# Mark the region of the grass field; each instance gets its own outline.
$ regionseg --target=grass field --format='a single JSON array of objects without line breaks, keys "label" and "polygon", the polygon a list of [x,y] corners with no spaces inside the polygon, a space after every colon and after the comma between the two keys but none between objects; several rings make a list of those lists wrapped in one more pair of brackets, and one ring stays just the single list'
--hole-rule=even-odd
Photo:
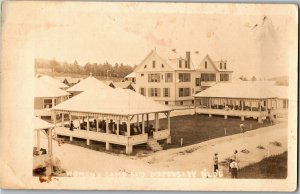
[{"label": "grass field", "polygon": [[247,166],[239,170],[238,174],[238,178],[245,178],[266,179],[285,179],[287,176],[287,152],[284,152],[284,153],[266,158],[262,160],[261,161]]},{"label": "grass field", "polygon": [[[234,118],[230,117],[226,120],[222,117],[214,116],[210,118],[206,115],[184,115],[182,116],[171,117],[171,134],[172,142],[171,146],[175,147],[180,146],[181,137],[183,140],[183,146],[191,145],[212,139],[225,136],[225,132],[224,128],[226,128],[226,134],[231,135],[236,134],[241,132],[240,128],[240,124],[244,123],[245,127],[245,131],[256,129],[262,127],[267,126],[267,124],[258,124],[257,120],[251,119],[246,119],[245,121],[241,121],[240,118]],[[160,128],[167,128],[167,119],[160,119]]]}]

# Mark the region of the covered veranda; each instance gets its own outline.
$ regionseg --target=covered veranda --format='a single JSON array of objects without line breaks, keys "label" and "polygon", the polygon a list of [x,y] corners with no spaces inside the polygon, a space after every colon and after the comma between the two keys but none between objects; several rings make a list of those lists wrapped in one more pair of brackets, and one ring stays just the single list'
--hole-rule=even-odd
[{"label": "covered veranda", "polygon": [[[54,126],[54,125],[43,120],[35,116],[34,121],[34,133],[35,141],[33,149],[33,169],[41,168],[42,167],[47,167],[49,168],[51,174],[52,170],[51,162],[52,154],[52,130]],[[47,143],[48,143],[47,147],[43,147],[46,145],[41,144],[41,136],[43,132],[47,137]],[[49,162],[49,166],[45,165]]]},{"label": "covered veranda", "polygon": [[195,100],[195,104],[194,108],[196,113],[201,114],[208,114],[210,118],[213,115],[224,115],[225,120],[230,116],[236,116],[241,117],[241,120],[243,120],[247,117],[257,119],[259,123],[268,116],[275,116],[271,114],[271,110],[276,110],[278,106],[277,96],[271,91],[264,87],[259,87],[258,85],[254,85],[239,83],[223,83],[221,84],[217,84],[199,93],[194,96]]},{"label": "covered veranda", "polygon": [[[171,109],[139,94],[129,90],[117,89],[113,90],[111,89],[99,91],[86,91],[64,102],[53,108],[52,112],[56,115],[62,115],[62,119],[67,115],[67,120],[63,119],[60,124],[55,121],[55,131],[56,135],[67,136],[72,141],[74,137],[77,138],[85,139],[88,146],[91,140],[101,142],[105,142],[106,150],[111,150],[112,144],[121,145],[126,147],[126,153],[129,154],[133,152],[133,146],[146,143],[150,140],[165,140],[170,141],[170,113]],[[168,125],[167,129],[161,129],[159,123],[159,114],[165,115],[168,119]],[[149,115],[151,115],[152,113],[155,117],[153,125],[149,123]]]}]

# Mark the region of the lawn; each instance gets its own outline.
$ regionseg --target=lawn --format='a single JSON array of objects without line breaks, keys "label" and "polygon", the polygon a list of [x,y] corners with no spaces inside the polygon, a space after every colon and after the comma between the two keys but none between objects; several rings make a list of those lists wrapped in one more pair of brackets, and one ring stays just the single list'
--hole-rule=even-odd
[{"label": "lawn", "polygon": [[[226,134],[231,135],[236,134],[241,132],[240,128],[240,124],[244,123],[245,127],[245,131],[256,129],[262,127],[267,126],[267,124],[258,124],[257,120],[251,119],[245,119],[245,121],[241,121],[240,118],[236,118],[230,117],[226,120],[222,117],[214,116],[210,118],[206,115],[185,115],[181,116],[171,117],[171,134],[172,142],[171,146],[176,147],[180,146],[181,138],[183,138],[183,146],[191,145],[212,139],[225,136],[224,128],[226,128]],[[167,128],[167,119],[160,119],[160,128]]]},{"label": "lawn", "polygon": [[262,160],[261,161],[247,166],[239,170],[238,174],[238,178],[249,178],[254,179],[252,178],[259,179],[285,179],[287,176],[287,152],[277,155],[271,156]]}]

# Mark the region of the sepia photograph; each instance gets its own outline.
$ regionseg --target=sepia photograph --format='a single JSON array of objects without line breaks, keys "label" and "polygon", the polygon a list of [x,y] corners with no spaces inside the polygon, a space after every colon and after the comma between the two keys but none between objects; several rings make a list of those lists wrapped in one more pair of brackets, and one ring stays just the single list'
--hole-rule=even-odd
[{"label": "sepia photograph", "polygon": [[[137,2],[95,2],[7,1],[3,3],[2,22],[2,47],[1,71],[2,75],[1,92],[1,120],[5,121],[1,126],[1,163],[0,180],[2,187],[15,188],[48,189],[151,190],[265,191],[294,191],[297,187],[297,147],[298,13],[298,6],[290,4],[240,4]],[[15,146],[8,142],[18,142]]]}]

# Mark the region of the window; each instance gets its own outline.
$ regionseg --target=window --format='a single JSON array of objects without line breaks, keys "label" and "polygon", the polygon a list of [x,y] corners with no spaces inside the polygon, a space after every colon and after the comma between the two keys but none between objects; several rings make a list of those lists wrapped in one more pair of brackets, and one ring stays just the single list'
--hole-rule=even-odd
[{"label": "window", "polygon": [[201,73],[201,81],[216,81],[216,74],[206,73]]},{"label": "window", "polygon": [[196,86],[200,86],[201,85],[200,78],[196,78],[195,80],[195,84]]},{"label": "window", "polygon": [[222,69],[222,61],[220,64],[220,69]]},{"label": "window", "polygon": [[179,68],[182,68],[182,62],[183,61],[179,60]]},{"label": "window", "polygon": [[179,97],[185,97],[190,96],[190,88],[179,88]]},{"label": "window", "polygon": [[44,99],[44,108],[52,108],[52,99]]},{"label": "window", "polygon": [[188,68],[188,62],[189,61],[185,60],[185,68]]},{"label": "window", "polygon": [[144,96],[146,96],[146,89],[144,88],[140,88],[140,94]]},{"label": "window", "polygon": [[170,97],[170,88],[163,88],[163,97]]},{"label": "window", "polygon": [[160,74],[158,73],[154,73],[156,74],[148,74],[148,82],[160,82]]},{"label": "window", "polygon": [[179,82],[190,82],[191,80],[191,74],[189,73],[179,73]]},{"label": "window", "polygon": [[152,61],[152,66],[154,69],[156,65],[155,61]]},{"label": "window", "polygon": [[144,65],[144,69],[147,68],[147,65]]},{"label": "window", "polygon": [[168,82],[166,83],[171,82],[173,81],[173,74],[171,73],[165,73],[165,82]]},{"label": "window", "polygon": [[163,75],[162,73],[161,78],[163,81]]},{"label": "window", "polygon": [[161,67],[164,68],[164,64],[161,64]]},{"label": "window", "polygon": [[220,81],[229,81],[229,74],[227,74],[221,73],[220,76]]},{"label": "window", "polygon": [[224,64],[224,69],[226,69],[226,61]]},{"label": "window", "polygon": [[207,61],[205,61],[205,69],[207,69]]},{"label": "window", "polygon": [[168,101],[165,101],[165,105],[168,105]]},{"label": "window", "polygon": [[141,74],[141,77],[145,76],[143,75],[145,74]]},{"label": "window", "polygon": [[160,97],[160,88],[149,88],[149,96],[152,97]]}]

